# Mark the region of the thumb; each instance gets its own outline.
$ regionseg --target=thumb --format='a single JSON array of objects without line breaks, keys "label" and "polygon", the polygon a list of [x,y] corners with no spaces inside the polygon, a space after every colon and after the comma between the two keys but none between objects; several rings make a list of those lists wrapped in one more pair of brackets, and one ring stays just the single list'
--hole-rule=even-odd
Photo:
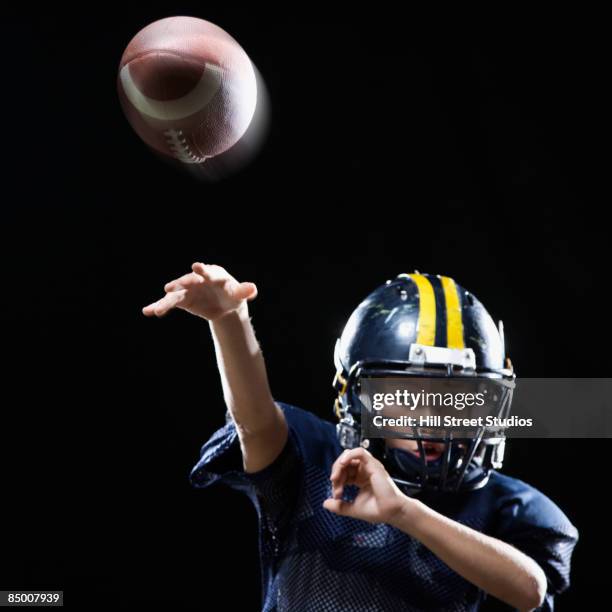
[{"label": "thumb", "polygon": [[244,299],[251,300],[256,297],[258,292],[255,284],[250,282],[241,282],[235,289],[233,293],[233,297],[240,300]]},{"label": "thumb", "polygon": [[342,516],[352,517],[356,517],[354,509],[353,503],[342,500],[329,498],[324,501],[323,506],[326,510]]}]

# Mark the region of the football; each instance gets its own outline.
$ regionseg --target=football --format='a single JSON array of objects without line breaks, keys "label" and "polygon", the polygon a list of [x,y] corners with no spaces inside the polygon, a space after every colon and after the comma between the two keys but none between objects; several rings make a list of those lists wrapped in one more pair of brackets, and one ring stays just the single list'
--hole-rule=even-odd
[{"label": "football", "polygon": [[126,48],[120,62],[117,83],[120,102],[130,124],[143,141],[157,152],[188,164],[199,164],[226,151],[241,139],[253,118],[257,100],[257,82],[255,70],[247,54],[229,34],[219,27],[202,19],[182,16],[162,19],[151,23],[135,35]]}]

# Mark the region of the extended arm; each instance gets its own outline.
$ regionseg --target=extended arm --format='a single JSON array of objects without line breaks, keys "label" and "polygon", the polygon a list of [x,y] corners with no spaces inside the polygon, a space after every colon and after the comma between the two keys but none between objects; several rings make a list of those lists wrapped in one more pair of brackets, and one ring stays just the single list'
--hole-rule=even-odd
[{"label": "extended arm", "polygon": [[190,273],[165,285],[166,296],[144,308],[143,313],[148,316],[163,316],[170,310],[177,307],[208,320],[212,335],[226,404],[235,423],[240,438],[244,467],[247,472],[259,471],[273,462],[284,446],[287,436],[287,425],[281,409],[275,404],[269,386],[264,359],[249,318],[247,301],[254,299],[258,293],[254,283],[240,283],[219,266],[194,263]]}]

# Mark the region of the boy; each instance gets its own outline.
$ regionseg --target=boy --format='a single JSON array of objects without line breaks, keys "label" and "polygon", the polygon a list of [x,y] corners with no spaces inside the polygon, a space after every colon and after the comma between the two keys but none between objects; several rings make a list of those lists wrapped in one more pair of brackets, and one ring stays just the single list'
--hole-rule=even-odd
[{"label": "boy", "polygon": [[142,309],[146,316],[162,316],[175,307],[209,320],[229,419],[202,448],[201,456],[190,477],[199,488],[221,481],[248,494],[259,515],[264,610],[318,611],[357,610],[478,610],[495,598],[519,610],[553,610],[554,595],[568,588],[570,559],[578,532],[555,504],[526,483],[499,474],[493,468],[501,466],[503,439],[431,440],[418,435],[411,439],[369,440],[363,436],[356,398],[362,375],[369,373],[418,377],[441,375],[460,381],[478,376],[502,388],[515,376],[504,356],[503,338],[480,302],[449,278],[418,274],[402,275],[375,290],[352,314],[336,347],[338,428],[298,408],[274,400],[269,387],[264,360],[249,319],[248,302],[258,295],[254,283],[240,283],[220,266],[193,263],[192,272],[165,285],[166,296]]}]

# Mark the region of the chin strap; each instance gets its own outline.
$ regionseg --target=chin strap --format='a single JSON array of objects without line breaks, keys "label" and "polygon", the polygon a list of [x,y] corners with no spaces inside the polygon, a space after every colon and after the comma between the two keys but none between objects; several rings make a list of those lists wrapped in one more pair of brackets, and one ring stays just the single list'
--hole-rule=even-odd
[{"label": "chin strap", "polygon": [[[397,448],[387,448],[382,454],[386,466],[395,483],[412,491],[417,490],[431,490],[441,492],[469,491],[479,489],[486,485],[490,476],[490,465],[483,457],[480,461],[474,457],[473,449],[469,447],[462,452],[452,441],[448,441],[443,456],[435,462],[428,464],[419,457],[408,451]],[[440,468],[432,470],[427,468]]]}]

